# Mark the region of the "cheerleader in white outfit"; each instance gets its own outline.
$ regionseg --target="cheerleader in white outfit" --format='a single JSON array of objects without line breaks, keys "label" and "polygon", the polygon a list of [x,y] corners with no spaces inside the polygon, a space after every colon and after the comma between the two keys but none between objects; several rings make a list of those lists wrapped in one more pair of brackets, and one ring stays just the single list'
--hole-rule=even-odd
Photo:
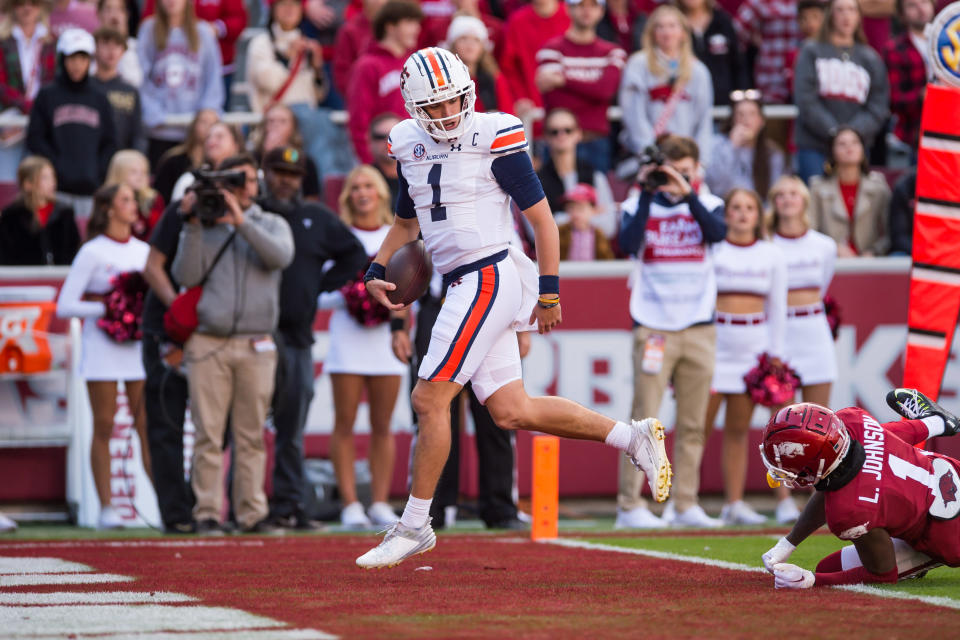
[{"label": "cheerleader in white outfit", "polygon": [[[337,292],[321,296],[321,306],[330,306],[330,298],[335,300],[329,328],[330,348],[323,367],[331,376],[335,414],[334,430],[330,442],[330,451],[344,508],[341,514],[342,525],[350,527],[368,527],[374,525],[391,525],[399,519],[387,501],[394,468],[395,446],[390,424],[406,364],[397,359],[392,350],[389,320],[373,327],[364,327],[344,309],[342,294]],[[375,257],[392,223],[393,217],[388,186],[380,173],[364,164],[348,174],[339,200],[341,216],[364,246],[368,256]],[[354,471],[355,449],[353,429],[364,389],[368,400],[371,432],[368,454],[371,474],[372,505],[365,512],[357,497]]]},{"label": "cheerleader in white outfit", "polygon": [[76,255],[58,298],[56,314],[60,317],[78,317],[84,319],[81,341],[80,374],[86,379],[93,416],[93,438],[91,446],[91,464],[95,484],[101,504],[100,528],[114,528],[122,526],[122,520],[111,506],[111,476],[109,444],[116,414],[118,381],[124,381],[129,406],[140,441],[144,468],[150,475],[150,464],[145,427],[145,417],[142,396],[145,375],[142,363],[140,341],[115,342],[95,321],[105,313],[104,296],[112,290],[111,279],[121,273],[143,270],[149,251],[148,245],[132,236],[132,227],[139,219],[138,205],[132,188],[124,184],[101,188],[94,196],[94,205],[87,229],[87,240]]},{"label": "cheerleader in white outfit", "polygon": [[[812,229],[809,224],[810,196],[808,189],[800,179],[786,175],[776,182],[770,192],[771,210],[767,226],[773,233],[773,241],[784,254],[788,270],[786,359],[800,376],[803,401],[829,406],[831,387],[837,376],[837,367],[835,345],[826,316],[822,300],[832,280],[837,253],[837,244],[833,239]],[[784,523],[794,520],[800,515],[792,501],[778,504],[777,519]]]},{"label": "cheerleader in white outfit", "polygon": [[726,498],[720,517],[728,524],[761,524],[767,520],[743,501],[748,457],[748,436],[754,404],[747,392],[744,377],[757,363],[758,357],[763,351],[783,360],[786,317],[786,266],[782,253],[774,244],[764,239],[762,201],[754,191],[734,188],[727,196],[725,211],[728,232],[725,240],[715,245],[713,255],[717,282],[716,325],[717,332],[715,368],[707,414],[707,429],[710,434],[721,402],[726,401],[722,461]]}]

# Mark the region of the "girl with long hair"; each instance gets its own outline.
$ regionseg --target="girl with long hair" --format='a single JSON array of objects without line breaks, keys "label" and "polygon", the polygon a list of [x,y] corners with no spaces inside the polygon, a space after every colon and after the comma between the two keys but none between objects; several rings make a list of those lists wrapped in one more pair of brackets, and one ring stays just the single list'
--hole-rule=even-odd
[{"label": "girl with long hair", "polygon": [[67,265],[72,262],[80,244],[80,239],[73,208],[55,199],[56,177],[51,162],[42,156],[28,156],[20,164],[17,175],[20,196],[0,212],[0,264],[13,266],[54,265]]},{"label": "girl with long hair", "polygon": [[891,242],[887,231],[887,217],[891,195],[890,188],[882,174],[869,170],[866,148],[862,136],[853,127],[841,127],[831,140],[829,161],[825,164],[826,176],[813,176],[810,183],[812,225],[819,231],[831,237],[837,244],[838,256],[885,256]]},{"label": "girl with long hair", "polygon": [[[782,176],[772,187],[769,194],[771,206],[767,218],[767,226],[773,237],[772,241],[782,252],[787,270],[787,316],[784,358],[797,373],[801,381],[802,400],[826,406],[830,404],[831,387],[837,376],[837,362],[834,341],[824,308],[823,299],[833,278],[837,253],[837,242],[811,227],[811,195],[803,181],[794,176]],[[799,514],[793,499],[781,497],[776,510],[777,522],[784,524],[795,521]]]},{"label": "girl with long hair", "polygon": [[[382,313],[378,321],[361,322],[347,311],[344,295],[337,292],[321,296],[324,306],[337,305],[330,319],[330,350],[324,362],[324,370],[330,373],[333,390],[335,420],[330,449],[342,502],[341,523],[349,528],[393,524],[399,519],[387,502],[394,467],[395,445],[390,423],[406,365],[393,354],[387,313]],[[368,165],[360,165],[347,175],[339,200],[341,217],[364,246],[368,255],[375,256],[393,221],[388,185],[378,171]],[[370,466],[372,503],[365,512],[357,497],[354,469],[355,452],[354,431],[358,408],[365,392],[369,406],[370,440],[368,457]]]},{"label": "girl with long hair", "polygon": [[467,67],[476,85],[476,98],[475,109],[480,112],[489,111],[500,111],[511,113],[513,108],[514,100],[505,76],[501,72],[492,54],[493,44],[490,39],[487,27],[479,18],[467,15],[456,15],[451,22],[446,34],[446,47],[452,52],[459,56]]},{"label": "girl with long hair", "polygon": [[691,137],[697,142],[701,158],[708,158],[713,130],[712,114],[713,92],[710,75],[705,65],[696,58],[693,52],[688,21],[681,11],[672,5],[661,5],[651,13],[643,32],[643,49],[630,57],[624,70],[619,96],[619,103],[623,110],[624,131],[621,135],[622,141],[629,151],[638,154],[665,133]]},{"label": "girl with long hair", "polygon": [[779,249],[765,238],[762,200],[756,192],[735,187],[727,196],[725,210],[727,237],[712,248],[717,285],[716,320],[717,335],[714,373],[706,418],[707,436],[711,433],[721,402],[726,402],[723,432],[722,466],[726,500],[720,513],[725,524],[762,524],[767,519],[755,511],[743,500],[747,468],[750,422],[755,405],[747,391],[744,377],[757,363],[759,354],[766,352],[775,358],[783,359],[786,321],[787,277],[783,257]]},{"label": "girl with long hair", "polygon": [[[203,142],[203,158],[201,166],[217,169],[226,159],[240,154],[244,148],[244,142],[243,135],[236,126],[220,121],[211,126],[206,137]],[[183,198],[187,190],[196,180],[192,170],[181,175],[174,186],[171,196],[172,202]]]},{"label": "girl with long hair", "polygon": [[[296,116],[288,105],[276,102],[264,111],[262,119],[248,138],[248,147],[262,167],[266,152],[279,147],[293,147],[299,150],[304,150],[304,141]],[[306,169],[301,189],[304,199],[319,199],[321,193],[318,167],[310,155],[304,154]]]},{"label": "girl with long hair", "polygon": [[759,91],[751,89],[744,91],[738,90],[731,93],[731,116],[722,133],[714,136],[710,159],[707,164],[705,179],[712,193],[722,196],[734,188],[754,189],[765,201],[771,185],[780,177],[784,169],[784,154],[774,142],[768,138]]},{"label": "girl with long hair", "polygon": [[212,126],[219,121],[218,112],[212,109],[204,109],[197,112],[187,130],[187,134],[184,142],[169,149],[162,155],[158,163],[150,165],[155,167],[155,173],[154,186],[166,203],[172,202],[172,193],[177,180],[187,171],[199,168],[203,161],[203,144]]},{"label": "girl with long hair", "polygon": [[150,174],[148,161],[145,155],[134,149],[125,149],[114,154],[108,167],[105,185],[126,184],[133,189],[137,202],[140,219],[134,224],[134,234],[137,238],[147,241],[153,229],[165,209],[165,203],[157,191],[150,186],[149,181]]},{"label": "girl with long hair", "polygon": [[163,124],[168,115],[193,114],[202,109],[211,109],[219,113],[224,103],[224,89],[220,49],[213,29],[208,23],[197,20],[193,2],[186,0],[159,0],[156,6],[156,14],[145,19],[138,32],[138,54],[144,73],[144,81],[140,88],[143,124],[148,131],[148,157],[152,165],[156,165],[163,153],[185,139],[184,128]]},{"label": "girl with long hair", "polygon": [[118,381],[123,381],[129,407],[140,442],[143,465],[149,476],[151,470],[142,397],[145,376],[141,358],[141,343],[140,339],[117,342],[104,330],[98,327],[96,320],[105,314],[104,298],[113,288],[112,279],[121,273],[144,270],[149,249],[146,243],[133,237],[133,226],[139,217],[134,189],[123,183],[101,188],[95,193],[93,211],[87,227],[87,240],[76,256],[61,290],[57,304],[57,316],[62,317],[78,317],[84,319],[80,348],[80,374],[86,381],[93,417],[93,435],[91,447],[91,468],[101,507],[98,523],[99,528],[117,528],[123,526],[122,520],[111,504],[111,475],[109,446],[117,410]]},{"label": "girl with long hair", "polygon": [[880,57],[867,43],[863,32],[861,8],[857,0],[830,0],[817,38],[803,44],[795,65],[794,95],[798,111],[795,130],[797,173],[808,185],[811,177],[822,173],[825,158],[830,153],[830,140],[840,127],[849,126],[856,129],[868,150],[877,135],[881,135],[889,114],[889,82],[885,66]]}]

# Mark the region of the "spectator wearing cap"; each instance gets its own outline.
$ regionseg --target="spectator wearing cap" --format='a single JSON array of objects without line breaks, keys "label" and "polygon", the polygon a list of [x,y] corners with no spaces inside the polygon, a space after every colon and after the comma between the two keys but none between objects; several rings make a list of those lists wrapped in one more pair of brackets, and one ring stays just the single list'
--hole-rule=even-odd
[{"label": "spectator wearing cap", "polygon": [[455,17],[450,23],[446,36],[445,46],[452,52],[459,56],[467,67],[476,87],[476,98],[475,109],[480,112],[489,111],[500,111],[509,112],[513,109],[514,100],[505,76],[500,70],[491,53],[492,45],[486,25],[478,18],[464,15]]},{"label": "spectator wearing cap", "polygon": [[597,37],[597,27],[604,14],[605,0],[567,0],[570,25],[565,34],[549,39],[536,54],[537,67],[535,80],[538,90],[543,94],[543,105],[548,110],[559,107],[567,108],[578,115],[584,138],[577,148],[578,155],[590,161],[597,170],[604,172],[610,169],[612,152],[609,138],[610,127],[606,112],[617,93],[626,57],[625,50]]},{"label": "spectator wearing cap", "polygon": [[41,89],[30,113],[27,135],[27,148],[30,153],[46,157],[54,166],[59,190],[57,198],[73,206],[78,218],[86,219],[92,211],[93,194],[104,181],[110,160],[116,149],[113,110],[106,96],[89,82],[89,68],[95,49],[94,36],[81,29],[67,29],[58,41],[57,50],[60,55],[60,73],[55,81]]},{"label": "spectator wearing cap", "polygon": [[130,34],[135,32],[135,28],[139,21],[139,16],[134,23],[134,28],[132,32],[130,25],[131,15],[125,0],[99,0],[97,12],[101,28],[110,28],[124,35],[126,47],[117,66],[117,70],[121,78],[133,86],[139,88],[143,80],[143,71],[140,64],[137,51],[137,39]]},{"label": "spectator wearing cap", "polygon": [[371,121],[376,114],[390,111],[402,118],[408,117],[401,92],[400,74],[407,56],[415,48],[419,34],[422,12],[418,5],[402,0],[389,0],[378,12],[373,24],[375,40],[357,62],[351,74],[347,95],[350,134],[357,157],[362,163],[370,163],[372,158],[367,142],[367,132]]},{"label": "spectator wearing cap", "polygon": [[932,62],[930,58],[929,43],[923,29],[934,19],[935,9],[933,0],[897,0],[897,13],[905,27],[902,34],[890,40],[883,50],[883,57],[889,78],[891,112],[897,117],[894,132],[898,139],[912,147],[915,153],[918,143],[923,101],[927,83],[933,77]]},{"label": "spectator wearing cap", "polygon": [[569,216],[569,222],[559,226],[560,250],[560,260],[580,261],[611,260],[615,258],[609,242],[602,232],[590,223],[597,212],[597,198],[595,189],[590,184],[578,184],[565,195],[566,211]]},{"label": "spectator wearing cap", "polygon": [[499,62],[507,77],[512,95],[516,101],[511,111],[522,117],[530,108],[543,106],[543,98],[535,80],[537,68],[537,53],[550,39],[562,35],[570,26],[570,20],[565,3],[559,0],[533,0],[530,4],[514,11],[506,21],[503,50]]},{"label": "spectator wearing cap", "polygon": [[145,153],[147,149],[145,133],[142,126],[140,98],[138,89],[124,80],[119,73],[119,63],[128,44],[123,33],[109,27],[101,27],[94,34],[96,45],[95,57],[96,61],[96,70],[90,79],[91,85],[105,94],[113,109],[116,135],[116,144],[118,149],[133,149]]},{"label": "spectator wearing cap", "polygon": [[481,21],[485,28],[488,35],[490,53],[497,57],[502,49],[504,26],[503,21],[484,11],[479,0],[449,0],[454,11],[449,15],[425,18],[422,25],[419,43],[419,47],[435,46],[445,41],[449,44],[453,42],[449,37],[449,31],[453,21],[460,17],[470,17]]},{"label": "spectator wearing cap", "polygon": [[[27,115],[41,87],[54,79],[56,64],[55,41],[51,36],[46,22],[49,11],[49,2],[45,0],[3,0],[0,13],[7,17],[0,21],[0,110]],[[23,155],[25,146],[23,140],[25,129],[21,127],[4,127],[0,132],[0,181],[11,182],[16,180],[18,165]]]},{"label": "spectator wearing cap", "polygon": [[305,512],[304,454],[303,441],[307,415],[314,392],[314,371],[311,349],[313,342],[312,328],[319,294],[339,289],[357,274],[367,263],[366,251],[358,240],[330,209],[318,202],[305,202],[299,197],[306,166],[305,157],[299,149],[287,146],[274,148],[266,153],[263,164],[268,194],[263,203],[264,208],[276,212],[284,218],[294,233],[294,260],[282,273],[279,302],[280,314],[275,338],[279,355],[273,403],[273,420],[276,433],[271,518],[276,525],[293,528],[312,528]]},{"label": "spectator wearing cap", "polygon": [[[248,18],[244,0],[204,0],[197,2],[190,0],[175,0],[195,7],[196,18],[210,26],[219,45],[220,60],[222,65],[221,70],[223,81],[221,85],[223,100],[220,106],[225,109],[229,100],[233,74],[235,70],[236,46],[242,32],[247,26]],[[146,0],[142,14],[145,26],[147,17],[152,16],[155,10],[154,0]],[[141,37],[145,30],[141,27]]]}]

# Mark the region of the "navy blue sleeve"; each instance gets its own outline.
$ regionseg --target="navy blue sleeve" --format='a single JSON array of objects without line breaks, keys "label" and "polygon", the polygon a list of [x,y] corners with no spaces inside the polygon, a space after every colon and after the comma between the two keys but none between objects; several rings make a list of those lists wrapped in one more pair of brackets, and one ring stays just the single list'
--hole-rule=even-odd
[{"label": "navy blue sleeve", "polygon": [[640,250],[645,238],[645,231],[654,192],[643,190],[640,194],[636,211],[631,213],[624,211],[621,228],[618,237],[618,242],[621,249],[631,255]]},{"label": "navy blue sleeve", "polygon": [[491,169],[498,184],[516,203],[522,212],[537,203],[545,197],[542,185],[533,168],[530,158],[526,152],[515,152],[497,158],[493,161]]},{"label": "navy blue sleeve", "polygon": [[723,240],[726,236],[727,228],[724,217],[724,206],[721,204],[714,209],[708,211],[701,201],[695,194],[691,194],[687,199],[691,213],[701,228],[705,242],[709,244],[715,243]]},{"label": "navy blue sleeve", "polygon": [[399,185],[395,210],[398,217],[406,219],[416,218],[416,211],[414,203],[409,194],[409,185],[402,173],[400,161],[397,161],[397,170]]}]

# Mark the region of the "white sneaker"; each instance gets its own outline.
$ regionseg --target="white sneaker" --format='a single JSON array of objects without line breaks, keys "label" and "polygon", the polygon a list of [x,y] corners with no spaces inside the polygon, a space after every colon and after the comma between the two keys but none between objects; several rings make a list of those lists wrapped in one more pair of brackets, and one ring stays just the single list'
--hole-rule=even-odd
[{"label": "white sneaker", "polygon": [[708,528],[717,528],[723,526],[723,521],[719,519],[708,516],[700,505],[695,505],[682,512],[678,512],[671,522],[672,526],[685,527]]},{"label": "white sneaker", "polygon": [[664,446],[665,430],[662,424],[655,418],[647,418],[643,420],[632,420],[632,435],[630,444],[626,452],[632,463],[645,474],[653,496],[656,502],[664,502],[668,498],[672,481],[672,470]]},{"label": "white sneaker", "polygon": [[664,524],[668,526],[672,525],[676,517],[676,511],[675,504],[672,499],[666,503],[660,518],[664,523]]},{"label": "white sneaker", "polygon": [[367,510],[367,514],[370,520],[374,525],[381,526],[387,526],[392,525],[399,521],[399,517],[390,505],[384,502],[373,502]]},{"label": "white sneaker", "polygon": [[724,505],[721,511],[720,519],[727,525],[760,525],[766,523],[767,518],[753,510],[744,500],[739,500],[732,503],[728,503]]},{"label": "white sneaker", "polygon": [[398,522],[388,529],[384,538],[379,545],[357,558],[356,562],[359,567],[368,569],[390,567],[397,565],[405,559],[429,551],[436,546],[436,537],[428,518],[424,526],[418,529],[411,529]]},{"label": "white sneaker", "polygon": [[4,514],[0,511],[0,533],[16,531],[18,525],[15,521]]},{"label": "white sneaker", "polygon": [[799,519],[800,511],[796,505],[792,497],[789,496],[778,502],[775,513],[776,521],[780,524],[790,524],[795,522]]},{"label": "white sneaker", "polygon": [[614,527],[616,529],[652,529],[665,528],[666,524],[663,520],[654,514],[647,508],[642,506],[626,511],[617,509],[617,515]]},{"label": "white sneaker", "polygon": [[370,528],[373,526],[370,520],[364,512],[363,505],[359,502],[353,502],[345,507],[341,512],[341,523],[343,527],[350,528]]},{"label": "white sneaker", "polygon": [[112,506],[106,506],[101,509],[98,522],[98,529],[119,529],[124,527],[124,521]]}]

